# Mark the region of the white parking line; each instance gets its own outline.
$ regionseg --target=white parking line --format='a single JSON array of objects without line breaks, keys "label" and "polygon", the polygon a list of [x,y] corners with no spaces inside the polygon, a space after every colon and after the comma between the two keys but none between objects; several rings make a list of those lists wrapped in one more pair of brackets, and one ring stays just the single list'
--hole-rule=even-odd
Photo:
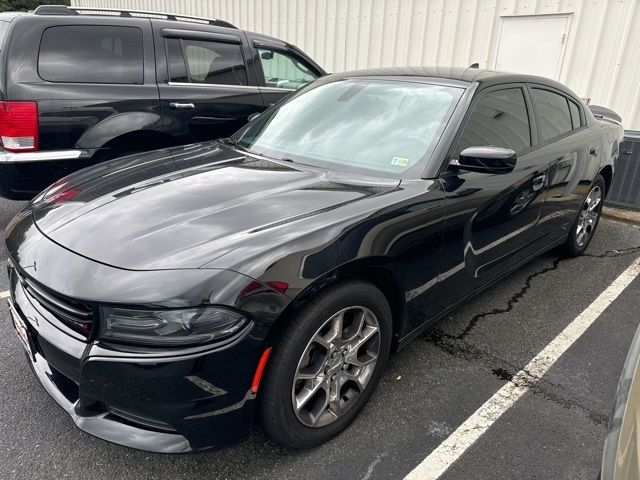
[{"label": "white parking line", "polygon": [[4,292],[0,292],[0,299],[8,298],[10,296],[10,292],[8,291],[2,291]]},{"label": "white parking line", "polygon": [[604,291],[550,343],[505,385],[477,410],[411,472],[406,476],[404,480],[436,480],[478,440],[500,416],[508,410],[529,389],[588,328],[640,273],[640,256]]}]

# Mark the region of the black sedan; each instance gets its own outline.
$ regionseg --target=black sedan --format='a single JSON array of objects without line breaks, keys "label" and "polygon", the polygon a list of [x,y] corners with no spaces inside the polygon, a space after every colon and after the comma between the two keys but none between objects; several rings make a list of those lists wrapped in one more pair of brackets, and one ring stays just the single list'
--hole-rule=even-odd
[{"label": "black sedan", "polygon": [[576,95],[558,83],[541,78],[477,70],[419,68],[356,72],[323,77],[261,114],[229,139],[131,156],[77,172],[42,192],[7,227],[12,319],[31,366],[42,384],[82,430],[119,444],[157,452],[182,452],[220,446],[247,436],[257,416],[274,440],[293,447],[310,447],[326,441],[348,426],[369,400],[391,354],[471,296],[548,249],[562,245],[570,256],[584,252],[596,228],[622,136],[621,125],[596,119]]}]

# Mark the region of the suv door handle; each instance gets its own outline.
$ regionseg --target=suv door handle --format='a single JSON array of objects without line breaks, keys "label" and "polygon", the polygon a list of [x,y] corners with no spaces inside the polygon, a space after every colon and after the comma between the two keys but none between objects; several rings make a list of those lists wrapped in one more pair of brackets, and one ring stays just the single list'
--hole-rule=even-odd
[{"label": "suv door handle", "polygon": [[599,152],[599,148],[597,147],[591,147],[589,153],[589,154],[593,156],[597,156]]},{"label": "suv door handle", "polygon": [[181,109],[195,109],[195,107],[194,103],[187,103],[171,102],[169,105],[170,109],[176,109],[174,110]]},{"label": "suv door handle", "polygon": [[538,191],[543,188],[544,185],[546,180],[546,174],[542,174],[540,175],[539,175],[533,179],[533,187],[532,187],[534,191]]}]

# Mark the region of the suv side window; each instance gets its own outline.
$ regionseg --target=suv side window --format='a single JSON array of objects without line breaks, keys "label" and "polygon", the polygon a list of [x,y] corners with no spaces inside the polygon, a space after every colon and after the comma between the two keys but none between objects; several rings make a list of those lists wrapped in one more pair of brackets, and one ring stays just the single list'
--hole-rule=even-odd
[{"label": "suv side window", "polygon": [[208,84],[239,85],[248,85],[248,80],[246,68],[241,50],[241,45],[237,44],[187,39],[177,39],[171,38],[166,40],[170,78],[172,82]]},{"label": "suv side window", "polygon": [[38,60],[38,72],[41,78],[50,82],[87,83],[135,84],[142,84],[144,78],[143,31],[137,27],[113,26],[95,26],[69,25],[67,26],[54,26],[45,29],[42,35]]},{"label": "suv side window", "polygon": [[494,91],[485,94],[475,105],[458,143],[458,153],[470,146],[495,146],[512,149],[517,152],[531,146],[531,140],[529,118],[522,88],[517,87]]},{"label": "suv side window", "polygon": [[573,129],[571,115],[567,98],[563,95],[547,90],[536,88],[532,88],[531,92],[536,111],[539,124],[539,131],[543,142],[561,135]]},{"label": "suv side window", "polygon": [[262,68],[264,74],[265,86],[277,88],[298,89],[317,78],[317,74],[306,64],[294,56],[279,50],[264,48],[258,48],[259,55]]}]

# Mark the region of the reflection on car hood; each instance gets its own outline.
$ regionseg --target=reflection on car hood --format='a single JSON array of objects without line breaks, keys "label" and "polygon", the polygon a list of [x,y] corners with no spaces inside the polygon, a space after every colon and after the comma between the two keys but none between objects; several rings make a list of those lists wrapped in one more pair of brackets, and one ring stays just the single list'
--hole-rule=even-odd
[{"label": "reflection on car hood", "polygon": [[32,211],[37,227],[49,238],[71,251],[108,265],[135,270],[194,268],[216,266],[214,260],[232,251],[241,243],[266,237],[273,229],[291,229],[292,235],[305,230],[305,222],[319,215],[396,187],[400,182],[331,173],[290,163],[265,160],[211,142],[128,157],[81,171],[62,180],[34,201]]}]

